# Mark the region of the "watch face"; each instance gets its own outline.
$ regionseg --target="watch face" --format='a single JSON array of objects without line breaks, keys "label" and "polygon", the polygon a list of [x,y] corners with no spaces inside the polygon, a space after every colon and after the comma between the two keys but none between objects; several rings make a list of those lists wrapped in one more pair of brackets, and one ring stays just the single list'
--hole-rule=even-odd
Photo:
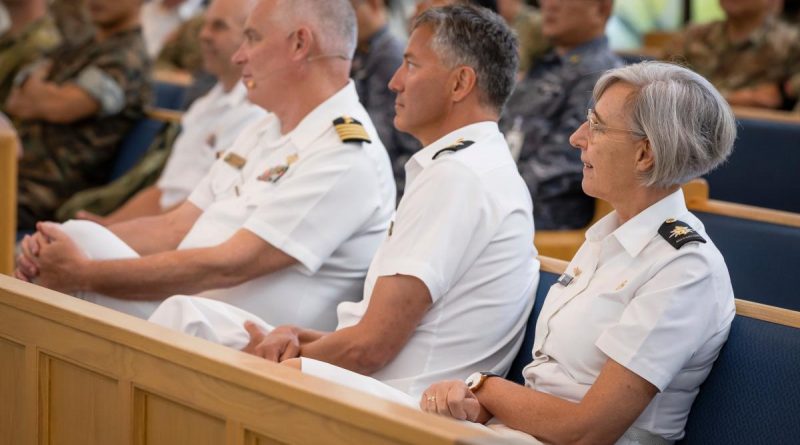
[{"label": "watch face", "polygon": [[474,389],[480,381],[482,376],[480,372],[475,372],[468,377],[465,382],[469,389]]}]

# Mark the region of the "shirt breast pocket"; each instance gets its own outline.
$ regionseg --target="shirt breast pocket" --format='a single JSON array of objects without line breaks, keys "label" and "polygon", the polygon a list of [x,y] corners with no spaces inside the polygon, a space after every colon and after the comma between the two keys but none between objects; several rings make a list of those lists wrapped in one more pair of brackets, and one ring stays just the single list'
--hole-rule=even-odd
[{"label": "shirt breast pocket", "polygon": [[222,199],[230,196],[234,194],[237,186],[241,180],[241,171],[225,164],[218,168],[210,182],[212,192],[217,199]]}]

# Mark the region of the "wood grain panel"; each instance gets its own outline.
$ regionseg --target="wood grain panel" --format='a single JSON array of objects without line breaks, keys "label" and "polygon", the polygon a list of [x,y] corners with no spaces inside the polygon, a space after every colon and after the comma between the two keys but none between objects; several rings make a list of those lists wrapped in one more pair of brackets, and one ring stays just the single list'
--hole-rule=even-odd
[{"label": "wood grain panel", "polygon": [[43,354],[40,360],[40,431],[41,443],[53,445],[102,445],[123,443],[120,435],[122,420],[117,399],[118,395],[117,382],[109,377],[49,355]]},{"label": "wood grain panel", "polygon": [[25,349],[24,345],[0,337],[0,445],[15,445],[23,443],[23,424],[22,414],[24,411],[24,402],[23,385],[25,362]]},{"label": "wood grain panel", "polygon": [[136,390],[134,396],[135,404],[134,433],[136,438],[135,445],[170,445],[183,443],[195,445],[216,445],[226,443],[226,425],[224,420],[215,417],[181,404],[142,390]]}]

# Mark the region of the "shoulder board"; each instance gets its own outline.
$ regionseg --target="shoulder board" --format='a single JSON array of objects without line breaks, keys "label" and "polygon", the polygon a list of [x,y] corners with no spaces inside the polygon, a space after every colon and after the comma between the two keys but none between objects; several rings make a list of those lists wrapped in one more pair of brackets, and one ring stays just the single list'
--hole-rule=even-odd
[{"label": "shoulder board", "polygon": [[474,141],[459,139],[456,142],[438,151],[434,154],[432,158],[434,160],[438,158],[441,154],[451,152],[456,152],[460,150],[470,146],[474,144]]},{"label": "shoulder board", "polygon": [[367,132],[363,126],[362,123],[357,120],[347,116],[343,116],[334,120],[333,123],[336,131],[341,141],[346,143],[351,142],[360,142],[371,143],[371,140]]},{"label": "shoulder board", "polygon": [[657,232],[671,245],[676,249],[680,249],[684,245],[690,242],[695,242],[706,243],[705,239],[687,224],[681,221],[673,219],[667,219],[661,226]]}]

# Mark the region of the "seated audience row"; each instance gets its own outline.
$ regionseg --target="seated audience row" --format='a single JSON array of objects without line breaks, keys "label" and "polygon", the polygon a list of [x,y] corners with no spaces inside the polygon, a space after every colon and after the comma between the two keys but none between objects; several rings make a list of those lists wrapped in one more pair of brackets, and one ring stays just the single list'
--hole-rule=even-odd
[{"label": "seated audience row", "polygon": [[[457,6],[426,10],[415,21],[402,64],[388,84],[396,94],[394,124],[425,145],[406,163],[407,191],[392,217],[395,197],[389,158],[349,76],[357,41],[354,11],[346,0],[259,0],[249,16],[235,61],[240,64],[250,101],[271,112],[244,130],[183,204],[169,213],[105,227],[89,222],[39,223],[39,232],[23,241],[17,277],[87,298],[167,325],[399,401],[417,404],[424,410],[476,422],[496,421],[547,442],[670,443],[682,436],[689,408],[728,334],[734,310],[730,281],[721,256],[685,203],[679,185],[712,169],[729,155],[735,136],[735,122],[729,106],[708,81],[686,69],[660,62],[611,69],[596,83],[586,121],[576,121],[570,141],[582,167],[581,187],[588,195],[609,201],[616,210],[591,228],[587,241],[546,299],[524,388],[492,376],[505,373],[520,343],[539,273],[532,243],[534,204],[497,124],[517,74],[518,44],[502,18],[479,7]],[[544,5],[545,30],[571,18],[567,3]],[[607,2],[599,2],[592,24],[605,21]],[[197,294],[207,298],[175,296],[157,308],[154,302],[176,293]],[[466,383],[451,381],[475,373]]]}]

